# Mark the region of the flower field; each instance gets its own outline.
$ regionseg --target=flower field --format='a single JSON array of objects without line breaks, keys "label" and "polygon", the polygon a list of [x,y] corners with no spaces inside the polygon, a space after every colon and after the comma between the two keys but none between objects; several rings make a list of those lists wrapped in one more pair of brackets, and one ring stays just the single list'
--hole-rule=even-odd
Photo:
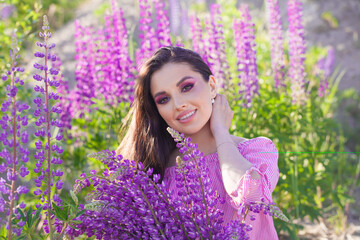
[{"label": "flower field", "polygon": [[[345,71],[335,65],[333,48],[307,47],[303,19],[303,6],[300,0],[287,0],[287,19],[281,19],[278,0],[265,0],[266,22],[252,18],[251,9],[245,4],[235,5],[236,1],[207,5],[201,2],[194,5],[183,22],[188,24],[188,37],[171,32],[171,19],[168,12],[174,6],[173,2],[139,0],[136,36],[130,29],[119,2],[112,0],[99,25],[86,25],[75,20],[75,79],[65,79],[63,63],[57,53],[57,46],[52,42],[54,18],[40,17],[41,9],[46,9],[46,4],[38,9],[20,9],[18,2],[1,4],[4,33],[0,37],[6,44],[0,52],[1,67],[0,100],[0,236],[5,239],[171,239],[246,239],[252,227],[244,220],[255,218],[259,212],[273,216],[278,236],[284,239],[297,239],[301,220],[308,219],[313,222],[325,222],[340,232],[346,228],[346,213],[354,200],[352,194],[359,185],[360,166],[358,153],[345,152],[346,137],[340,124],[333,117],[339,107],[339,102],[349,96],[339,93],[337,88]],[[134,97],[134,87],[139,67],[157,48],[170,45],[181,46],[198,52],[211,69],[218,82],[219,92],[226,95],[235,114],[230,130],[232,134],[247,138],[265,136],[271,139],[279,151],[278,161],[280,176],[272,197],[275,202],[255,202],[243,206],[242,221],[234,221],[225,226],[221,225],[222,213],[215,207],[223,201],[209,188],[209,180],[201,154],[191,140],[169,128],[180,152],[188,154],[186,159],[178,159],[177,175],[178,197],[166,191],[158,175],[131,160],[114,153],[124,135],[120,130]],[[25,44],[25,38],[34,45],[33,68],[26,69],[21,55],[33,50]],[[28,15],[23,22],[14,15],[21,16],[23,10]],[[14,33],[6,26],[18,27]]]}]

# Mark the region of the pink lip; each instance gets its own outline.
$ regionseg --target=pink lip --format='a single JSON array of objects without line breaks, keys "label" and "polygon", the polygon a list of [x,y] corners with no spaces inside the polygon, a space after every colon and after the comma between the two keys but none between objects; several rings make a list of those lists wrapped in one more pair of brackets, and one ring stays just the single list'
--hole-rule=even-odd
[{"label": "pink lip", "polygon": [[[180,114],[177,119],[178,120],[182,123],[186,123],[190,121],[195,117],[196,113],[196,109],[194,110],[192,110],[186,111]],[[194,111],[195,111],[193,115],[188,118],[180,120],[182,119],[179,119],[189,113],[193,112]]]},{"label": "pink lip", "polygon": [[194,111],[196,109],[191,109],[193,110],[189,110],[185,111],[178,115],[176,119],[179,120],[180,120],[180,118],[188,114],[189,113]]}]

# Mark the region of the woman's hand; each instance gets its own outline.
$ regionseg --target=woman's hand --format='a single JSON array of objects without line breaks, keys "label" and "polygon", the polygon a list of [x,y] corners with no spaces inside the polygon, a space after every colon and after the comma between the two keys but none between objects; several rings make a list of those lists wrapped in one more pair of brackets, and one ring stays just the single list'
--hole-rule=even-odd
[{"label": "woman's hand", "polygon": [[234,113],[231,109],[227,100],[225,96],[220,94],[216,94],[215,101],[212,107],[212,114],[210,120],[210,127],[212,132],[214,136],[220,133],[224,133],[224,132],[228,133],[229,128],[230,128]]}]

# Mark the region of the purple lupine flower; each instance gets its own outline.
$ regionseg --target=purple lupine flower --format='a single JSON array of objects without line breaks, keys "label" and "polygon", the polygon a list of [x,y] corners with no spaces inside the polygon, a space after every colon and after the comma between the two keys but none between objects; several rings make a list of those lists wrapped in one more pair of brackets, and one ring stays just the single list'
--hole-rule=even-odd
[{"label": "purple lupine flower", "polygon": [[[56,182],[56,188],[60,190],[61,188],[62,190],[63,182],[60,180]],[[62,175],[62,174],[61,173],[61,175]]]},{"label": "purple lupine flower", "polygon": [[[73,190],[75,194],[79,192],[81,188],[88,187],[92,183],[96,190],[97,194],[90,197],[91,203],[85,205],[85,214],[78,217],[82,223],[77,225],[77,230],[70,228],[66,229],[68,234],[75,237],[84,233],[88,235],[96,235],[97,238],[120,239],[138,238],[149,239],[158,239],[161,235],[166,238],[173,237],[179,238],[181,235],[180,231],[183,224],[173,216],[175,209],[169,207],[169,203],[166,199],[170,197],[168,193],[166,193],[164,185],[158,183],[160,177],[154,174],[151,181],[152,170],[145,170],[141,163],[137,167],[135,162],[127,160],[123,160],[121,156],[116,156],[114,152],[108,151],[104,151],[91,156],[102,161],[108,168],[102,175],[89,178],[83,173],[81,180],[77,180]],[[94,224],[87,224],[90,222]],[[164,228],[165,225],[169,226]]]},{"label": "purple lupine flower", "polygon": [[192,15],[191,17],[190,15],[190,21],[192,38],[192,42],[193,50],[199,54],[202,58],[202,59],[206,60],[207,59],[206,54],[204,47],[203,36],[201,24],[200,20],[196,15]]},{"label": "purple lupine flower", "polygon": [[181,12],[181,20],[182,24],[181,26],[182,30],[182,34],[181,35],[185,38],[183,39],[188,39],[189,37],[190,22],[189,21],[189,13],[188,9],[182,9]]},{"label": "purple lupine flower", "polygon": [[170,32],[170,26],[169,19],[167,15],[167,11],[165,10],[165,6],[164,1],[158,0],[152,1],[155,5],[156,12],[157,26],[156,36],[158,36],[159,46],[160,47],[165,46],[169,46],[171,45]]},{"label": "purple lupine flower", "polygon": [[217,83],[218,87],[224,88],[224,87],[228,88],[231,81],[229,66],[226,56],[225,45],[225,40],[223,31],[223,27],[221,13],[219,4],[211,4],[211,14],[210,12],[211,19],[211,25],[212,29],[209,33],[215,44],[215,47],[212,52],[208,53],[213,57],[210,58],[214,60],[212,70],[216,79],[217,79]]},{"label": "purple lupine flower", "polygon": [[205,30],[206,34],[204,38],[204,44],[205,58],[203,59],[207,64],[213,73],[214,64],[216,57],[216,39],[211,36],[215,35],[213,33],[213,29],[211,25],[211,20],[210,16],[206,16],[204,19],[205,26]]},{"label": "purple lupine flower", "polygon": [[[112,105],[116,102],[115,95],[117,94],[109,94],[115,87],[117,85],[121,82],[120,79],[115,79],[115,76],[118,75],[119,71],[115,66],[116,59],[121,59],[120,55],[118,54],[119,50],[119,46],[114,42],[116,41],[118,43],[123,41],[119,35],[120,33],[117,31],[123,26],[119,26],[120,22],[124,19],[119,15],[123,13],[121,12],[118,13],[116,8],[115,10],[113,5],[112,7],[114,15],[105,15],[105,28],[98,31],[99,39],[99,51],[95,58],[99,60],[100,70],[98,77],[102,80],[98,90],[96,94],[100,94],[104,96],[105,102],[106,102]],[[124,34],[124,38],[128,37]],[[117,71],[116,75],[114,71]],[[113,1],[110,3],[114,4]],[[116,10],[117,14],[114,13]]]},{"label": "purple lupine flower", "polygon": [[[39,57],[41,62],[36,66],[42,65],[44,68],[35,68],[41,72],[35,75],[34,79],[38,80],[38,88],[43,89],[40,93],[34,100],[37,108],[34,113],[34,117],[38,120],[34,124],[38,127],[38,131],[35,134],[36,137],[43,135],[35,144],[37,150],[34,155],[34,158],[38,160],[34,172],[38,174],[37,178],[34,181],[37,187],[37,188],[34,192],[35,195],[40,197],[42,203],[44,201],[44,208],[46,211],[48,225],[44,226],[44,228],[48,228],[50,233],[51,239],[53,233],[51,225],[52,223],[52,217],[49,209],[51,206],[51,193],[52,183],[57,177],[52,175],[51,157],[60,155],[62,151],[61,147],[56,142],[52,142],[54,138],[53,133],[58,127],[60,135],[62,132],[63,125],[58,118],[58,112],[48,111],[53,107],[58,105],[58,99],[56,89],[59,85],[58,78],[56,77],[58,74],[58,69],[55,63],[57,59],[56,55],[52,53],[53,44],[49,44],[49,38],[51,38],[51,33],[49,30],[49,24],[46,16],[44,15],[42,31],[39,35],[43,38],[43,42],[36,45],[42,47],[44,52],[38,52],[35,56]],[[57,183],[56,188],[60,190],[63,184]],[[44,132],[44,134],[39,134],[39,132]],[[44,181],[44,184],[40,183]]]},{"label": "purple lupine flower", "polygon": [[174,35],[178,35],[180,34],[181,26],[181,6],[180,1],[174,0],[169,0],[170,18],[170,27],[171,31]]},{"label": "purple lupine flower", "polygon": [[90,106],[95,103],[92,98],[104,98],[107,104],[114,106],[121,102],[133,101],[133,88],[136,70],[128,52],[128,41],[126,28],[122,10],[116,6],[115,1],[112,1],[112,15],[105,15],[105,29],[96,30],[91,27],[82,27],[77,21],[75,24],[76,34],[77,64],[76,77],[77,83],[74,89],[69,92],[67,99],[71,101],[70,111],[72,117],[83,116],[85,112],[91,112]]},{"label": "purple lupine flower", "polygon": [[[209,206],[216,206],[220,196],[219,196],[210,188],[211,180],[208,175],[209,169],[203,157],[203,153],[198,150],[196,144],[192,143],[190,138],[185,138],[184,135],[170,128],[167,129],[177,143],[180,153],[185,154],[182,160],[177,159],[177,163],[178,165],[175,178],[177,182],[178,192],[178,197],[186,196],[185,201],[191,206],[197,206],[194,208],[189,208],[187,212],[190,216],[194,216],[199,219],[203,219],[202,223],[194,223],[195,226],[205,230],[195,236],[200,238],[211,239],[213,235],[215,240],[222,235],[222,218],[215,218],[218,214],[223,215],[222,211],[216,208],[209,208]],[[192,232],[196,231],[195,228]],[[190,192],[189,189],[193,189]]]},{"label": "purple lupine flower", "polygon": [[21,202],[19,206],[22,210],[23,209],[26,207],[26,204],[23,202]]},{"label": "purple lupine flower", "polygon": [[272,70],[274,77],[275,85],[275,89],[278,89],[280,87],[286,87],[286,84],[284,82],[284,69],[285,65],[284,56],[282,29],[281,16],[279,8],[279,4],[278,0],[267,0],[267,8],[269,28],[269,33],[271,37],[271,62]]},{"label": "purple lupine flower", "polygon": [[139,0],[140,14],[139,25],[140,35],[139,33],[140,44],[140,48],[137,49],[135,53],[136,57],[136,64],[138,68],[139,69],[141,65],[142,65],[144,60],[150,58],[155,50],[157,50],[159,46],[159,43],[156,37],[154,28],[152,26],[151,28],[152,19],[151,6],[148,0]]},{"label": "purple lupine flower", "polygon": [[239,74],[238,76],[240,80],[239,85],[240,89],[239,91],[240,99],[244,100],[243,106],[246,108],[250,108],[253,97],[257,94],[259,96],[258,76],[256,58],[255,42],[254,25],[252,22],[250,14],[247,5],[242,5],[240,10],[242,17],[241,19],[234,19],[233,26],[237,59],[238,70]]},{"label": "purple lupine flower", "polygon": [[[8,97],[2,104],[1,110],[2,112],[2,117],[0,120],[0,140],[3,145],[0,156],[3,160],[0,166],[0,172],[5,173],[6,170],[7,181],[1,177],[0,182],[0,191],[2,195],[0,206],[0,212],[6,211],[7,217],[8,237],[10,240],[12,232],[21,233],[22,228],[17,229],[13,228],[11,219],[15,210],[16,202],[21,194],[27,193],[26,187],[22,186],[15,187],[16,183],[15,182],[19,175],[23,177],[27,176],[29,172],[23,164],[28,157],[29,153],[27,146],[28,139],[26,129],[24,129],[28,123],[28,117],[24,113],[29,107],[26,103],[22,103],[17,100],[17,96],[20,86],[24,84],[19,74],[25,70],[17,66],[17,59],[19,58],[17,42],[15,32],[12,36],[11,50],[10,51],[11,66],[10,70],[3,74],[2,79],[4,81],[10,80],[9,84],[6,87],[6,96]],[[0,219],[0,227],[7,221],[4,219]],[[18,159],[26,159],[21,163]],[[19,189],[24,189],[21,191],[17,189]]]},{"label": "purple lupine flower", "polygon": [[[172,129],[168,129],[176,142],[180,152],[185,155],[182,160],[178,157],[175,177],[177,189],[176,193],[167,191],[166,181],[160,182],[160,174],[153,174],[152,168],[145,168],[142,163],[137,163],[124,158],[120,155],[116,155],[115,151],[106,150],[89,156],[99,160],[106,166],[102,174],[97,175],[93,170],[90,175],[82,173],[76,181],[71,195],[75,202],[78,202],[76,195],[83,189],[92,186],[95,190],[85,198],[90,202],[83,207],[79,207],[86,212],[75,219],[80,222],[73,228],[68,227],[65,232],[71,237],[77,237],[85,233],[88,237],[94,236],[98,239],[181,239],[248,239],[248,233],[252,230],[252,226],[240,220],[233,221],[224,226],[222,224],[222,211],[218,209],[218,203],[224,203],[224,199],[217,195],[211,188],[211,179],[207,176],[209,166],[204,159],[196,144],[191,143],[190,139]],[[282,217],[281,212],[273,203],[267,204],[263,202],[255,202],[243,206],[255,214],[266,209],[267,214]]]},{"label": "purple lupine flower", "polygon": [[317,64],[318,69],[319,73],[316,75],[320,75],[320,81],[318,90],[318,94],[321,98],[327,94],[328,86],[328,79],[330,76],[333,70],[335,63],[335,50],[333,47],[329,47],[327,52],[327,56],[323,58],[320,59]]},{"label": "purple lupine flower", "polygon": [[[112,18],[111,16],[112,23],[109,25],[113,26],[113,30],[114,30],[112,39],[107,39],[108,46],[110,42],[114,44],[113,47],[108,47],[104,50],[105,55],[106,53],[107,58],[103,58],[106,62],[103,63],[103,66],[107,66],[107,69],[104,69],[104,80],[106,80],[111,88],[107,94],[113,96],[113,100],[115,104],[122,102],[132,101],[133,92],[133,88],[135,80],[135,72],[136,70],[133,61],[130,59],[128,47],[128,35],[123,14],[123,10],[116,5],[114,0],[112,1]],[[106,31],[110,34],[111,28],[107,27]]]},{"label": "purple lupine flower", "polygon": [[5,7],[4,5],[0,11],[0,19],[4,19],[5,20],[10,17],[15,10],[15,6],[13,5],[5,5]]},{"label": "purple lupine flower", "polygon": [[205,52],[204,60],[208,65],[216,78],[218,87],[228,87],[230,80],[230,75],[229,66],[226,58],[225,47],[225,41],[223,31],[222,19],[220,11],[220,5],[216,4],[212,4],[210,17],[205,17],[205,29],[207,34],[204,39],[204,43],[203,47]]},{"label": "purple lupine flower", "polygon": [[26,176],[30,173],[26,167],[25,168],[23,164],[20,168],[20,173],[19,173],[21,177],[25,177]]},{"label": "purple lupine flower", "polygon": [[[76,56],[75,54],[76,64],[75,75],[76,85],[74,89],[70,91],[67,96],[67,100],[71,102],[70,106],[70,110],[71,118],[83,117],[85,112],[91,112],[90,106],[95,103],[90,99],[96,96],[95,89],[97,89],[96,81],[94,78],[94,71],[93,50],[94,41],[91,41],[92,37],[92,31],[90,27],[87,28],[80,25],[79,21],[75,21],[75,44]],[[90,46],[87,46],[89,42]]]},{"label": "purple lupine flower", "polygon": [[297,0],[289,0],[287,4],[288,13],[289,29],[289,47],[290,63],[289,76],[291,81],[292,99],[292,104],[304,104],[306,100],[305,81],[305,76],[306,76],[304,63],[305,59],[306,48],[304,34],[304,27],[302,21],[303,10],[302,9],[302,3]]},{"label": "purple lupine flower", "polygon": [[26,194],[30,191],[29,190],[27,187],[23,186],[19,186],[16,191],[18,191],[16,192],[20,195],[21,194]]}]

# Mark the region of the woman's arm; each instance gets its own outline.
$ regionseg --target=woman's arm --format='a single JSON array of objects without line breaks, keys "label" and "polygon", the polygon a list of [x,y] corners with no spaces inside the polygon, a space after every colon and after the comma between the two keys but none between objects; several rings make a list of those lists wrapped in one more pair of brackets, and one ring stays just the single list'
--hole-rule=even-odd
[{"label": "woman's arm", "polygon": [[[220,167],[222,174],[222,179],[226,190],[229,195],[237,188],[240,178],[253,166],[250,162],[242,156],[228,131],[224,129],[222,130],[219,129],[219,131],[213,133],[216,141],[218,157],[219,157]],[[260,179],[259,173],[253,170],[250,175],[254,179]]]},{"label": "woman's arm", "polygon": [[[213,112],[211,118],[210,124],[211,130],[216,142],[218,156],[219,156],[220,167],[222,174],[222,179],[227,193],[231,194],[234,189],[236,189],[240,178],[253,166],[250,162],[242,156],[228,131],[234,114],[229,105],[226,97],[220,94],[217,94],[215,102],[213,105]],[[254,179],[260,179],[260,175],[256,171],[252,171],[250,176]]]}]

